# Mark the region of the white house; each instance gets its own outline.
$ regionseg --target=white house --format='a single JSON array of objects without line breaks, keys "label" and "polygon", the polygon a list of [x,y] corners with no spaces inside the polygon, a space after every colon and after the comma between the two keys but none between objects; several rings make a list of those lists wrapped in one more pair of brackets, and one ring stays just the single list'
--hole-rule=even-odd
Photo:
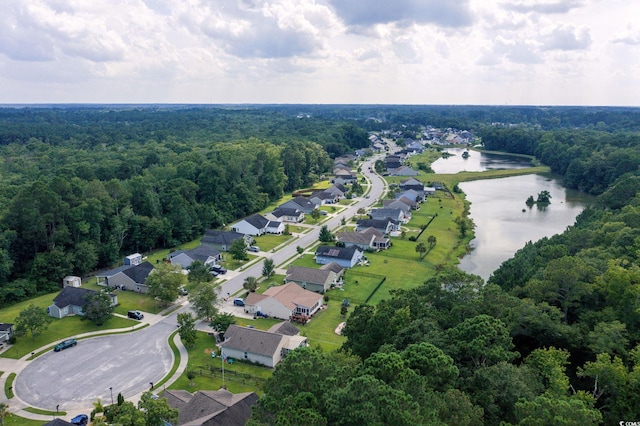
[{"label": "white house", "polygon": [[276,221],[271,221],[259,214],[254,214],[233,225],[232,229],[236,232],[247,235],[256,236],[262,235],[266,233],[281,234],[284,232],[284,223]]}]

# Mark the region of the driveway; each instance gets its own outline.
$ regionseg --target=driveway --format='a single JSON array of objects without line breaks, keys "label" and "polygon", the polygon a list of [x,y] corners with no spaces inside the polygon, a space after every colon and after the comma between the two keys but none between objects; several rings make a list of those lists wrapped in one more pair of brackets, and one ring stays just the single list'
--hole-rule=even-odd
[{"label": "driveway", "polygon": [[159,322],[140,330],[125,334],[102,336],[79,340],[77,345],[56,353],[51,351],[33,360],[18,374],[14,383],[14,391],[17,398],[34,407],[55,411],[58,404],[60,411],[86,410],[100,397],[105,405],[110,404],[112,393],[115,402],[117,394],[122,393],[126,400],[151,388],[150,383],[157,383],[169,372],[173,364],[173,355],[168,343],[168,337],[177,327],[176,312],[166,317],[153,316]]}]

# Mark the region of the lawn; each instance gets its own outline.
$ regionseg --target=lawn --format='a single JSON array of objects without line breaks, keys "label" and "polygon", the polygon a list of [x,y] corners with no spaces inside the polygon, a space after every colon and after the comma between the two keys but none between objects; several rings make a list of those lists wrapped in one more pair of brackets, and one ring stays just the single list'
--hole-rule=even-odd
[{"label": "lawn", "polygon": [[[188,349],[189,359],[188,365],[186,370],[177,381],[172,384],[168,389],[178,389],[193,392],[200,390],[220,389],[222,385],[222,361],[220,357],[212,358],[211,354],[214,350],[219,356],[219,350],[216,346],[213,338],[206,333],[198,332],[198,337],[194,347]],[[224,363],[225,384],[230,392],[235,393],[257,391],[262,385],[265,379],[272,375],[272,369],[242,362],[236,361],[231,364]],[[188,371],[196,372],[196,377],[191,381],[187,376]]]},{"label": "lawn", "polygon": [[283,235],[265,234],[260,236],[254,237],[255,242],[254,245],[259,246],[262,252],[266,252],[270,251],[276,247],[292,239],[292,236],[288,235]]},{"label": "lawn", "polygon": [[[118,298],[118,305],[115,309],[115,312],[119,314],[126,315],[128,310],[138,310],[156,314],[166,309],[165,305],[161,304],[148,295],[132,291],[114,290]],[[105,288],[97,285],[94,280],[90,280],[83,283],[83,288],[99,291]]]}]

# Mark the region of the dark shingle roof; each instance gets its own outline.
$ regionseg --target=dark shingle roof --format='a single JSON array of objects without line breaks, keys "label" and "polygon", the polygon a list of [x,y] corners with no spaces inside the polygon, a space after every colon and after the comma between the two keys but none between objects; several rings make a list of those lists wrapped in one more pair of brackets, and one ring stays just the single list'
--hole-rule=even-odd
[{"label": "dark shingle roof", "polygon": [[140,284],[144,284],[148,276],[154,268],[152,264],[146,261],[138,265],[133,266],[123,271],[123,273],[132,279],[136,283]]},{"label": "dark shingle roof", "polygon": [[272,213],[273,216],[278,218],[284,216],[298,217],[303,213],[301,210],[293,208],[276,208]]},{"label": "dark shingle roof", "polygon": [[254,214],[244,219],[244,222],[245,221],[253,226],[258,229],[264,229],[267,225],[269,221],[261,215],[259,214]]},{"label": "dark shingle roof", "polygon": [[84,306],[88,303],[86,299],[87,297],[97,293],[96,291],[91,290],[82,288],[74,287],[66,287],[52,300],[57,307],[62,308],[72,305],[77,306]]},{"label": "dark shingle roof", "polygon": [[272,327],[268,329],[269,332],[289,336],[295,336],[300,334],[300,330],[288,321],[283,322],[278,324],[273,325]]},{"label": "dark shingle roof", "polygon": [[225,341],[219,346],[227,347],[244,352],[267,356],[273,356],[282,341],[283,336],[252,328],[230,325],[225,334]]},{"label": "dark shingle roof", "polygon": [[346,247],[324,246],[320,246],[316,251],[316,256],[321,256],[335,258],[337,259],[350,260],[352,259],[356,251],[362,251],[355,246]]},{"label": "dark shingle roof", "polygon": [[214,249],[209,246],[205,245],[201,245],[185,252],[190,258],[204,262],[210,257],[216,257],[221,254],[219,251]]},{"label": "dark shingle roof", "polygon": [[179,410],[179,424],[185,426],[193,426],[205,424],[209,426],[244,426],[251,415],[251,407],[258,401],[258,396],[253,392],[234,394],[224,389],[216,391],[199,391],[192,394],[183,390],[173,390],[165,391],[162,396],[166,398],[170,406]]},{"label": "dark shingle roof", "polygon": [[201,240],[201,244],[213,244],[228,245],[237,239],[244,238],[243,234],[233,231],[207,230]]},{"label": "dark shingle roof", "polygon": [[45,426],[74,426],[73,424],[68,422],[64,420],[59,418],[55,418],[55,419],[51,421],[44,424],[42,425]]}]

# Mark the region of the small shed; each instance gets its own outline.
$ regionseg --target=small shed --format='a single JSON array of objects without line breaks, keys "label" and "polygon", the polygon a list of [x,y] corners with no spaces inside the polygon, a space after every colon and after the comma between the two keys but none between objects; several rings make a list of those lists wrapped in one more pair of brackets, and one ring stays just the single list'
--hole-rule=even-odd
[{"label": "small shed", "polygon": [[62,284],[63,288],[66,287],[81,287],[82,281],[81,283],[81,278],[77,276],[66,276],[63,280]]}]

